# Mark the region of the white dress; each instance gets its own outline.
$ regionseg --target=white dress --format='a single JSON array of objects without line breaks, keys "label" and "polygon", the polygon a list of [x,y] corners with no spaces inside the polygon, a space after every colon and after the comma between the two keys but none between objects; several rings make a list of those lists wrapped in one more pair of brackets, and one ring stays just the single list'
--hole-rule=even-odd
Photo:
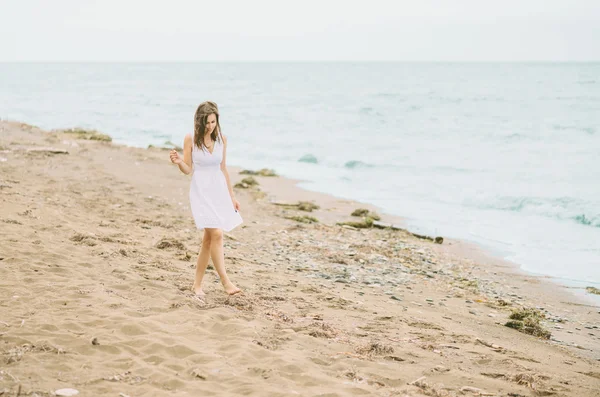
[{"label": "white dress", "polygon": [[224,144],[218,140],[214,143],[212,155],[207,149],[201,150],[193,143],[192,158],[193,171],[190,192],[190,205],[197,229],[212,228],[222,229],[229,232],[244,221],[233,205],[225,177],[220,167],[223,157]]}]

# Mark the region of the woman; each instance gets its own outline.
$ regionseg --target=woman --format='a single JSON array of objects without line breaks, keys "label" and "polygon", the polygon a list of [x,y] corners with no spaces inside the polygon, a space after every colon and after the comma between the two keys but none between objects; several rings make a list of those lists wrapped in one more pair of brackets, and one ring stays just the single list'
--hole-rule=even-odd
[{"label": "woman", "polygon": [[218,108],[214,102],[204,102],[197,108],[194,119],[194,135],[189,134],[184,138],[183,159],[175,149],[170,152],[171,162],[177,165],[184,174],[192,174],[190,193],[190,205],[197,229],[204,229],[204,233],[200,251],[197,261],[197,266],[193,290],[196,295],[201,297],[205,295],[202,289],[202,282],[210,257],[227,294],[232,295],[241,292],[230,280],[226,272],[224,264],[223,230],[229,231],[242,223],[242,219],[239,213],[240,203],[235,199],[226,165],[226,156],[227,140],[221,133]]}]

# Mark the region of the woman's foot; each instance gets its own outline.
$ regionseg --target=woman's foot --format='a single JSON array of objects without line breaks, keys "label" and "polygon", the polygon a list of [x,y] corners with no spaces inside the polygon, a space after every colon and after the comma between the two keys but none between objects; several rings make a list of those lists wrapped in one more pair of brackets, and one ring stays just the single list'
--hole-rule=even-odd
[{"label": "woman's foot", "polygon": [[229,282],[229,283],[223,285],[224,288],[226,293],[229,295],[234,295],[239,293],[242,292],[241,289],[240,289],[233,284],[234,283]]},{"label": "woman's foot", "polygon": [[192,288],[193,291],[196,296],[202,298],[206,295],[205,294],[201,287],[202,286],[197,286],[195,283],[194,286]]}]

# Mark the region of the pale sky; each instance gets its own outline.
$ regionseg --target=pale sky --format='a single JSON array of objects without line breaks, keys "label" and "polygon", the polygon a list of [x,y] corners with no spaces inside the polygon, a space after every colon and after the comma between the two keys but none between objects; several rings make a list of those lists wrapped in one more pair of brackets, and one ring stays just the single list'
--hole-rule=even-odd
[{"label": "pale sky", "polygon": [[0,61],[600,61],[600,0],[298,0],[163,0],[0,0]]}]

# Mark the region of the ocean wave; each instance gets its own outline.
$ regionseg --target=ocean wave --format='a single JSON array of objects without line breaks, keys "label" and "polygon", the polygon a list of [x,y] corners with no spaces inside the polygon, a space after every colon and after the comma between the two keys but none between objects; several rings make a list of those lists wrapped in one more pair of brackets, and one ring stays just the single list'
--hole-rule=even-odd
[{"label": "ocean wave", "polygon": [[568,126],[556,124],[554,126],[553,124],[553,129],[561,131],[566,130],[571,130],[585,132],[591,135],[592,134],[596,133],[596,129],[593,127],[589,127],[569,126]]},{"label": "ocean wave", "polygon": [[356,160],[352,160],[347,162],[344,165],[344,167],[349,169],[364,168],[370,168],[375,166],[361,161]]},{"label": "ocean wave", "polygon": [[541,216],[558,220],[575,222],[582,225],[600,228],[600,202],[595,203],[571,197],[541,198],[537,197],[525,197],[503,196],[494,198],[486,198],[482,197],[478,198],[465,200],[464,204],[481,209],[496,210],[521,213],[531,215]]},{"label": "ocean wave", "polygon": [[592,217],[588,218],[585,214],[581,214],[571,218],[574,220],[578,223],[583,224],[581,225],[591,226],[595,227],[600,228],[600,216]]},{"label": "ocean wave", "polygon": [[298,159],[298,162],[302,162],[306,163],[317,164],[318,162],[318,161],[317,157],[311,154],[307,154]]}]

